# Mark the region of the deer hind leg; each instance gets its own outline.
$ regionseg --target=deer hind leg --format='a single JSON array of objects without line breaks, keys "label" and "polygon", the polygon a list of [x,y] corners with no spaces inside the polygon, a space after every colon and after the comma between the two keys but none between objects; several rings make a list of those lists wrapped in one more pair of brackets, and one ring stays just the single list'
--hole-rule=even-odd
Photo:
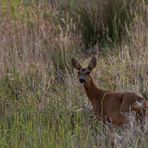
[{"label": "deer hind leg", "polygon": [[133,111],[137,112],[136,113],[136,117],[138,122],[140,122],[141,129],[144,133],[145,118],[146,113],[146,109],[144,107],[144,102],[140,102],[136,101],[131,105]]},{"label": "deer hind leg", "polygon": [[144,133],[144,130],[145,120],[146,110],[144,106],[144,102],[143,101],[139,102],[136,100],[132,103],[131,102],[129,109],[130,107],[132,112],[133,110],[136,114],[136,118],[137,120],[140,124],[141,129]]},{"label": "deer hind leg", "polygon": [[132,103],[136,101],[136,99],[132,98],[124,97],[122,100],[122,102],[120,108],[120,112],[122,113],[126,113],[130,112],[131,107]]},{"label": "deer hind leg", "polygon": [[[123,98],[120,108],[120,112],[122,116],[123,116],[127,119],[129,118],[124,114],[126,113],[130,113],[132,111],[136,112],[137,117],[141,119],[143,117],[142,104],[135,99],[136,98],[130,98],[127,97]],[[129,122],[128,120],[127,122]]]},{"label": "deer hind leg", "polygon": [[136,114],[136,118],[138,122],[140,122],[141,129],[144,133],[145,118],[146,111],[143,104],[143,101],[139,102],[135,99],[126,98],[124,99],[123,99],[120,109],[121,114],[127,113],[131,111],[134,111]]},{"label": "deer hind leg", "polygon": [[140,119],[144,119],[145,118],[146,110],[145,110],[143,102],[134,101],[136,102],[132,103],[131,108],[132,110],[136,112],[138,118]]},{"label": "deer hind leg", "polygon": [[143,117],[145,113],[143,112],[144,106],[144,102],[142,101],[140,102],[136,100],[138,99],[133,98],[129,98],[125,97],[127,98],[123,98],[120,108],[120,112],[123,113],[127,113],[131,111],[139,112],[137,113],[142,117]]},{"label": "deer hind leg", "polygon": [[[129,113],[131,111],[131,108],[130,105],[131,103],[130,103],[130,99],[129,98],[124,98],[122,99],[122,102],[120,107],[120,119],[122,119],[124,123],[128,123],[129,122],[128,119],[125,113]],[[124,119],[124,120],[123,119]]]}]

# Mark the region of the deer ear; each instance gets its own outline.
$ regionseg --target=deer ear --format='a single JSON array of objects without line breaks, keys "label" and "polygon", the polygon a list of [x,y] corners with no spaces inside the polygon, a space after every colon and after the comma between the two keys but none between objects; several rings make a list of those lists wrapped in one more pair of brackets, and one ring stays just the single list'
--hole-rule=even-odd
[{"label": "deer ear", "polygon": [[96,57],[92,57],[88,66],[88,67],[89,70],[93,70],[96,66],[97,65],[97,61]]},{"label": "deer ear", "polygon": [[72,65],[75,69],[80,70],[81,66],[80,64],[76,59],[72,58],[71,61]]}]

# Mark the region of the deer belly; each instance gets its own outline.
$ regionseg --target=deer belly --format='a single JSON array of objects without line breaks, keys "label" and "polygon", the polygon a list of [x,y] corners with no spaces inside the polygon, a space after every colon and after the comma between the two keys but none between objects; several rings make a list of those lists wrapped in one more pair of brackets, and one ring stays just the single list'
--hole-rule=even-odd
[{"label": "deer belly", "polygon": [[126,119],[126,117],[121,114],[119,110],[117,110],[107,113],[107,119],[112,123],[118,125],[123,125],[121,124],[125,123]]}]

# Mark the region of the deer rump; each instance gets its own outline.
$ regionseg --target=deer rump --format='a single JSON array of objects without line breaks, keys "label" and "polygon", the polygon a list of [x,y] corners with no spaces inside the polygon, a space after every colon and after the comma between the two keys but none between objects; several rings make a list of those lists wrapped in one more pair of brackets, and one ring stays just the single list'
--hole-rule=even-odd
[{"label": "deer rump", "polygon": [[102,97],[102,99],[101,103],[95,103],[99,105],[93,107],[95,115],[104,122],[108,121],[111,122],[116,125],[119,126],[123,125],[124,123],[128,123],[128,117],[127,115],[131,112],[135,112],[136,114],[136,118],[141,121],[142,120],[145,118],[145,112],[146,114],[145,105],[145,101],[144,97],[138,94],[133,92],[119,93],[106,92],[103,99]]}]

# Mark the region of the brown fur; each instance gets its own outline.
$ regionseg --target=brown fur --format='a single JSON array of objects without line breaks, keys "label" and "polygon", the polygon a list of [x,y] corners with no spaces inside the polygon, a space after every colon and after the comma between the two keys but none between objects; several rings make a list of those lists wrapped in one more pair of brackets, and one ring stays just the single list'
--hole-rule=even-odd
[{"label": "brown fur", "polygon": [[90,62],[87,68],[82,68],[78,61],[74,59],[72,59],[72,64],[74,68],[78,70],[78,74],[79,78],[83,79],[84,83],[83,85],[87,95],[93,107],[94,114],[95,114],[98,119],[104,121],[102,122],[106,123],[106,121],[112,122],[112,123],[117,126],[121,126],[125,123],[128,123],[128,119],[126,114],[131,112],[129,111],[131,111],[135,112],[137,117],[140,121],[144,121],[146,113],[146,109],[148,108],[148,101],[146,101],[144,97],[134,92],[123,92],[125,93],[119,92],[114,92],[101,89],[96,86],[90,74],[93,68],[95,68],[96,64],[96,59],[97,58],[93,57]]}]

